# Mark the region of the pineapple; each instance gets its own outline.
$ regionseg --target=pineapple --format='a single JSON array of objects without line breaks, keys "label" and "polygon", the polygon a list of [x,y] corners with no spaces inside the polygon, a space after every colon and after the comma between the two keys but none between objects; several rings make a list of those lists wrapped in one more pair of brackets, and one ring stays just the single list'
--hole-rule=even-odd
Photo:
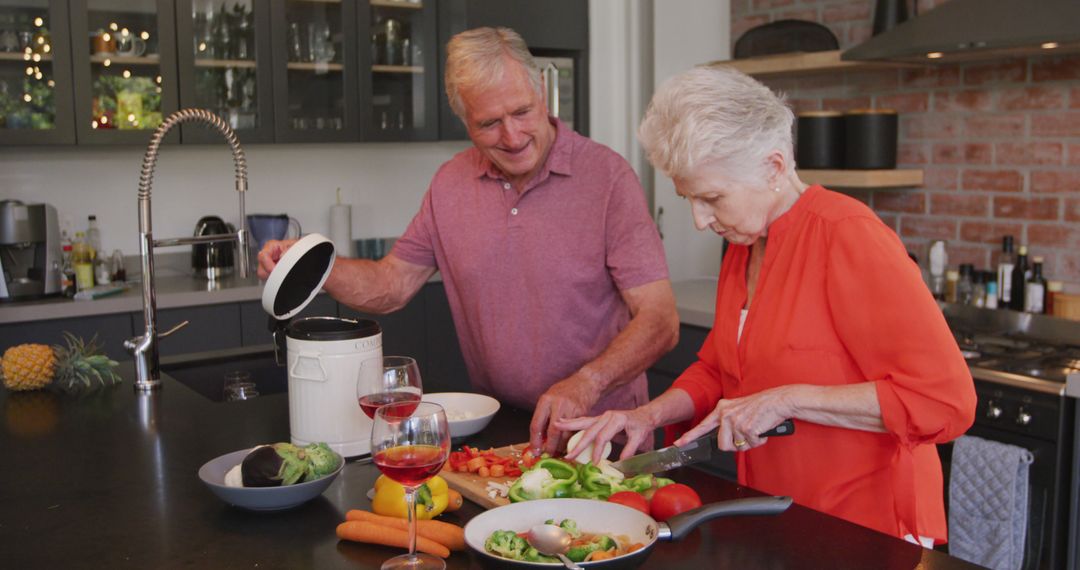
[{"label": "pineapple", "polygon": [[33,390],[51,386],[63,392],[74,392],[111,385],[121,381],[113,369],[118,363],[101,354],[95,338],[88,343],[70,333],[64,332],[66,346],[49,346],[38,344],[25,344],[9,348],[4,354],[0,367],[3,373],[3,384],[13,391]]},{"label": "pineapple", "polygon": [[3,384],[12,391],[34,390],[44,388],[53,381],[56,365],[56,358],[52,348],[43,344],[24,344],[8,348],[4,353],[0,367],[3,374]]}]

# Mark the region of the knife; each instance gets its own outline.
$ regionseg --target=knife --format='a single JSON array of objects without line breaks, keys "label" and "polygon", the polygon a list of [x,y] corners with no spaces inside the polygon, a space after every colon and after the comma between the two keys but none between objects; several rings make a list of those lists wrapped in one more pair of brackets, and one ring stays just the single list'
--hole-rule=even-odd
[{"label": "knife", "polygon": [[[640,454],[612,463],[612,466],[627,476],[656,473],[699,462],[708,461],[718,449],[715,429],[711,434],[697,439],[690,443],[681,447],[671,446],[658,450]],[[792,420],[788,419],[775,427],[763,433],[758,437],[788,436],[794,433],[795,427]]]}]

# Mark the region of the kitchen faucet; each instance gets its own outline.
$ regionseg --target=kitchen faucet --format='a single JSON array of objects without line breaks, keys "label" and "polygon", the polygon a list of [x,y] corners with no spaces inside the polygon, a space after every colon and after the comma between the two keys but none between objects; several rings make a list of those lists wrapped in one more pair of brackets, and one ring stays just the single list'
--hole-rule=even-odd
[{"label": "kitchen faucet", "polygon": [[[143,335],[125,341],[123,346],[133,354],[136,371],[135,388],[140,391],[151,391],[161,387],[160,379],[158,341],[189,323],[185,321],[159,335],[156,328],[156,299],[154,283],[154,248],[193,244],[236,241],[238,246],[239,278],[247,278],[249,272],[248,245],[249,238],[243,224],[245,219],[245,194],[247,186],[246,158],[235,133],[224,120],[206,109],[180,109],[169,115],[154,132],[144,155],[140,177],[138,193],[139,236],[142,278],[143,308],[145,327]],[[160,145],[164,137],[172,127],[184,122],[200,122],[207,123],[221,133],[232,149],[235,171],[235,183],[239,198],[240,229],[233,233],[153,240],[151,219],[151,186]]]}]

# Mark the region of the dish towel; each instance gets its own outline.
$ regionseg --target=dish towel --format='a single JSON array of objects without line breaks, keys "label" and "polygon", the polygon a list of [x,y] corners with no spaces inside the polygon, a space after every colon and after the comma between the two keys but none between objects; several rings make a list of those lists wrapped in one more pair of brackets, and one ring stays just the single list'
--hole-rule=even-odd
[{"label": "dish towel", "polygon": [[1028,513],[1028,493],[1029,467],[1035,458],[1029,450],[1017,446],[963,435],[954,443],[949,486],[949,553],[962,559],[998,570],[1019,570],[1023,562]]}]

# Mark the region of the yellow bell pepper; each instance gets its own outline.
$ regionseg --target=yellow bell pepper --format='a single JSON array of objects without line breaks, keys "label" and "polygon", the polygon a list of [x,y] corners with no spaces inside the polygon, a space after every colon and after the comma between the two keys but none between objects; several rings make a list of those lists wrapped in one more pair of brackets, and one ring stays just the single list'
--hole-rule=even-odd
[{"label": "yellow bell pepper", "polygon": [[[404,486],[381,474],[374,484],[374,496],[372,500],[372,509],[376,514],[407,519],[407,515]],[[416,519],[421,520],[431,519],[442,513],[447,507],[449,498],[447,482],[442,478],[436,475],[418,489],[416,495]]]}]

